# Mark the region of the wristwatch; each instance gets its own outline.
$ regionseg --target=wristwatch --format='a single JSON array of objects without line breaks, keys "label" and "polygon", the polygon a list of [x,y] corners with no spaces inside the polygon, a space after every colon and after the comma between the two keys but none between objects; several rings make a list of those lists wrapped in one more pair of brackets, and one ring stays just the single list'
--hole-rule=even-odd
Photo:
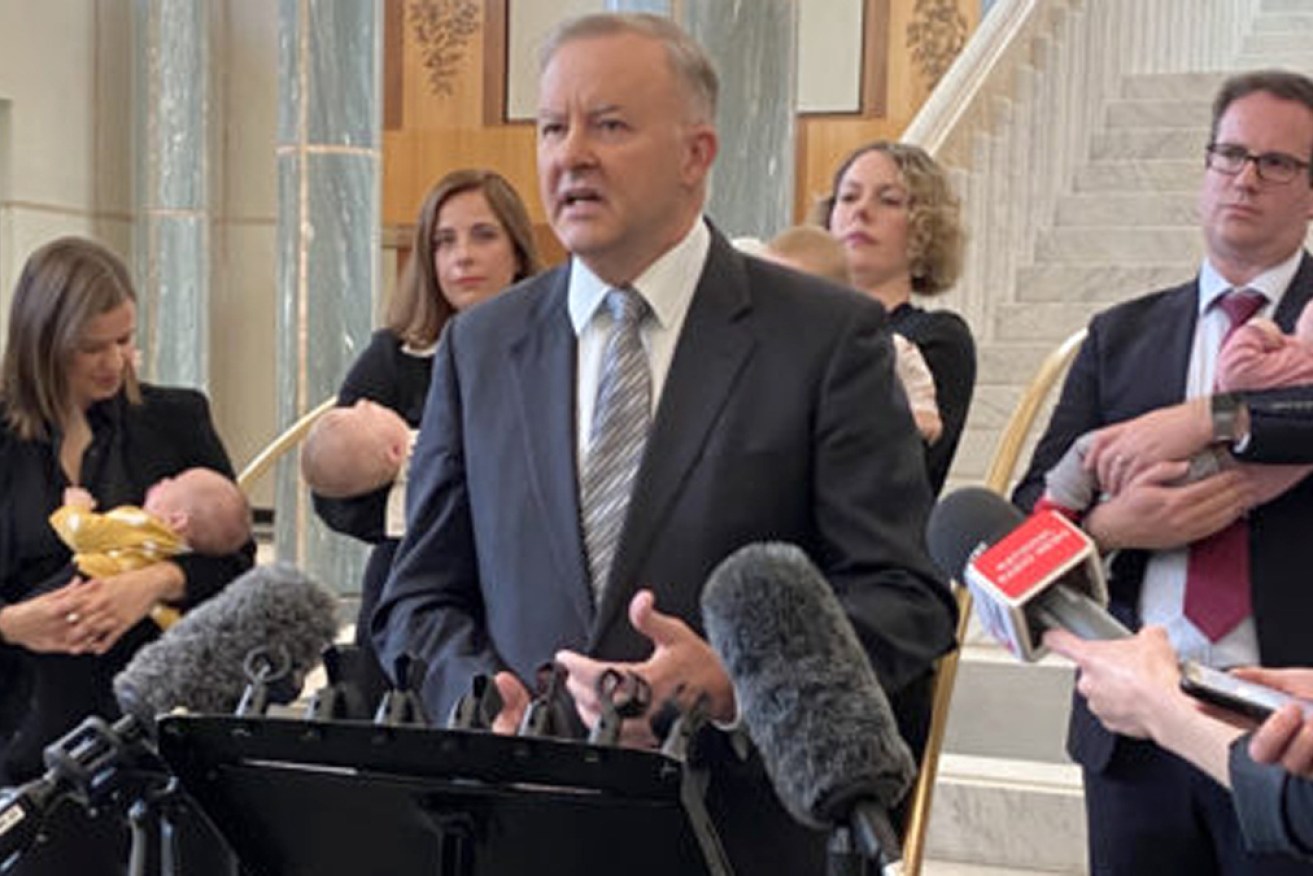
[{"label": "wristwatch", "polygon": [[1210,414],[1212,429],[1212,442],[1217,443],[1233,443],[1239,438],[1237,426],[1238,413],[1241,405],[1241,399],[1239,393],[1229,392],[1216,394],[1210,396]]}]

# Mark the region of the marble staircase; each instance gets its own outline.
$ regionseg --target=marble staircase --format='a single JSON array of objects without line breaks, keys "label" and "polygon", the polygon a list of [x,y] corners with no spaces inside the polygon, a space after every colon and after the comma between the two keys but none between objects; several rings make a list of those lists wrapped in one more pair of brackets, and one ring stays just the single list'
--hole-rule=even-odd
[{"label": "marble staircase", "polygon": [[[1142,293],[1182,281],[1194,273],[1202,252],[1195,200],[1202,173],[1212,94],[1229,73],[1261,67],[1284,67],[1313,74],[1313,0],[1243,0],[1207,5],[1220,16],[1210,24],[1150,21],[1150,7],[1168,8],[1173,0],[1141,5],[1117,0],[1036,0],[1015,17],[1022,44],[996,47],[990,62],[1007,66],[1006,73],[967,72],[956,77],[979,92],[970,106],[953,108],[953,128],[914,123],[911,138],[928,146],[951,168],[965,204],[972,241],[964,287],[944,303],[968,315],[979,343],[979,380],[973,409],[950,485],[980,483],[1008,414],[1043,356],[1097,311]],[[1022,666],[974,630],[963,654],[930,825],[928,858],[1018,872],[1085,872],[1085,834],[1079,772],[1063,753],[1072,671],[1054,658]],[[1173,47],[1171,62],[1145,61],[1171,40],[1174,29],[1207,48]],[[1134,39],[1143,43],[1137,56],[1096,63],[1089,53],[1124,49]],[[1182,17],[1204,7],[1173,6]]]}]

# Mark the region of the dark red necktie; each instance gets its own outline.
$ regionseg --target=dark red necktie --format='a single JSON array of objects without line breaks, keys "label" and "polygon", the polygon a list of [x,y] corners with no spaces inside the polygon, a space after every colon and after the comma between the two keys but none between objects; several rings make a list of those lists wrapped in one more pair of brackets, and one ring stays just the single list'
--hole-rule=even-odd
[{"label": "dark red necktie", "polygon": [[[1217,641],[1234,629],[1251,612],[1249,535],[1247,518],[1241,517],[1222,530],[1190,545],[1183,610],[1186,617],[1213,642]],[[1246,322],[1267,302],[1261,293],[1248,289],[1228,291],[1217,303],[1229,320],[1229,326],[1222,342],[1223,346],[1234,331]]]}]

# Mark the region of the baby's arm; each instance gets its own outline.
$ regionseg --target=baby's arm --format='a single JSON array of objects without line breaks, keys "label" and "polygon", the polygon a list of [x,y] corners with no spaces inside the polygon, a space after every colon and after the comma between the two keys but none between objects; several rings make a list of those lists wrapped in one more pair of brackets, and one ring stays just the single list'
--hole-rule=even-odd
[{"label": "baby's arm", "polygon": [[63,505],[82,510],[89,511],[94,509],[96,505],[96,500],[85,488],[75,486],[66,487],[63,494]]},{"label": "baby's arm", "polygon": [[941,437],[943,426],[938,406],[933,376],[920,350],[914,343],[895,333],[896,370],[905,392],[918,431],[928,444],[933,444]]},{"label": "baby's arm", "polygon": [[1047,509],[1056,510],[1070,517],[1082,517],[1096,502],[1100,491],[1095,472],[1085,469],[1084,460],[1092,433],[1087,433],[1076,440],[1058,462],[1045,475],[1045,491],[1036,506],[1036,510]]},{"label": "baby's arm", "polygon": [[1237,329],[1220,352],[1217,367],[1217,385],[1222,391],[1255,390],[1313,382],[1313,345],[1294,337],[1283,334],[1275,323],[1267,319],[1255,319]]}]

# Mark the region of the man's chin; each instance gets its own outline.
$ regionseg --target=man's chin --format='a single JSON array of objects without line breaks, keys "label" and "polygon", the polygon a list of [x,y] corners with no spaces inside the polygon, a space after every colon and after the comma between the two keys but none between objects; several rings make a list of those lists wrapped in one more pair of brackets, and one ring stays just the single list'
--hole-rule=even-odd
[{"label": "man's chin", "polygon": [[608,239],[599,229],[592,227],[581,227],[581,223],[572,222],[556,228],[556,235],[564,247],[573,255],[585,258],[599,252],[605,251]]}]

